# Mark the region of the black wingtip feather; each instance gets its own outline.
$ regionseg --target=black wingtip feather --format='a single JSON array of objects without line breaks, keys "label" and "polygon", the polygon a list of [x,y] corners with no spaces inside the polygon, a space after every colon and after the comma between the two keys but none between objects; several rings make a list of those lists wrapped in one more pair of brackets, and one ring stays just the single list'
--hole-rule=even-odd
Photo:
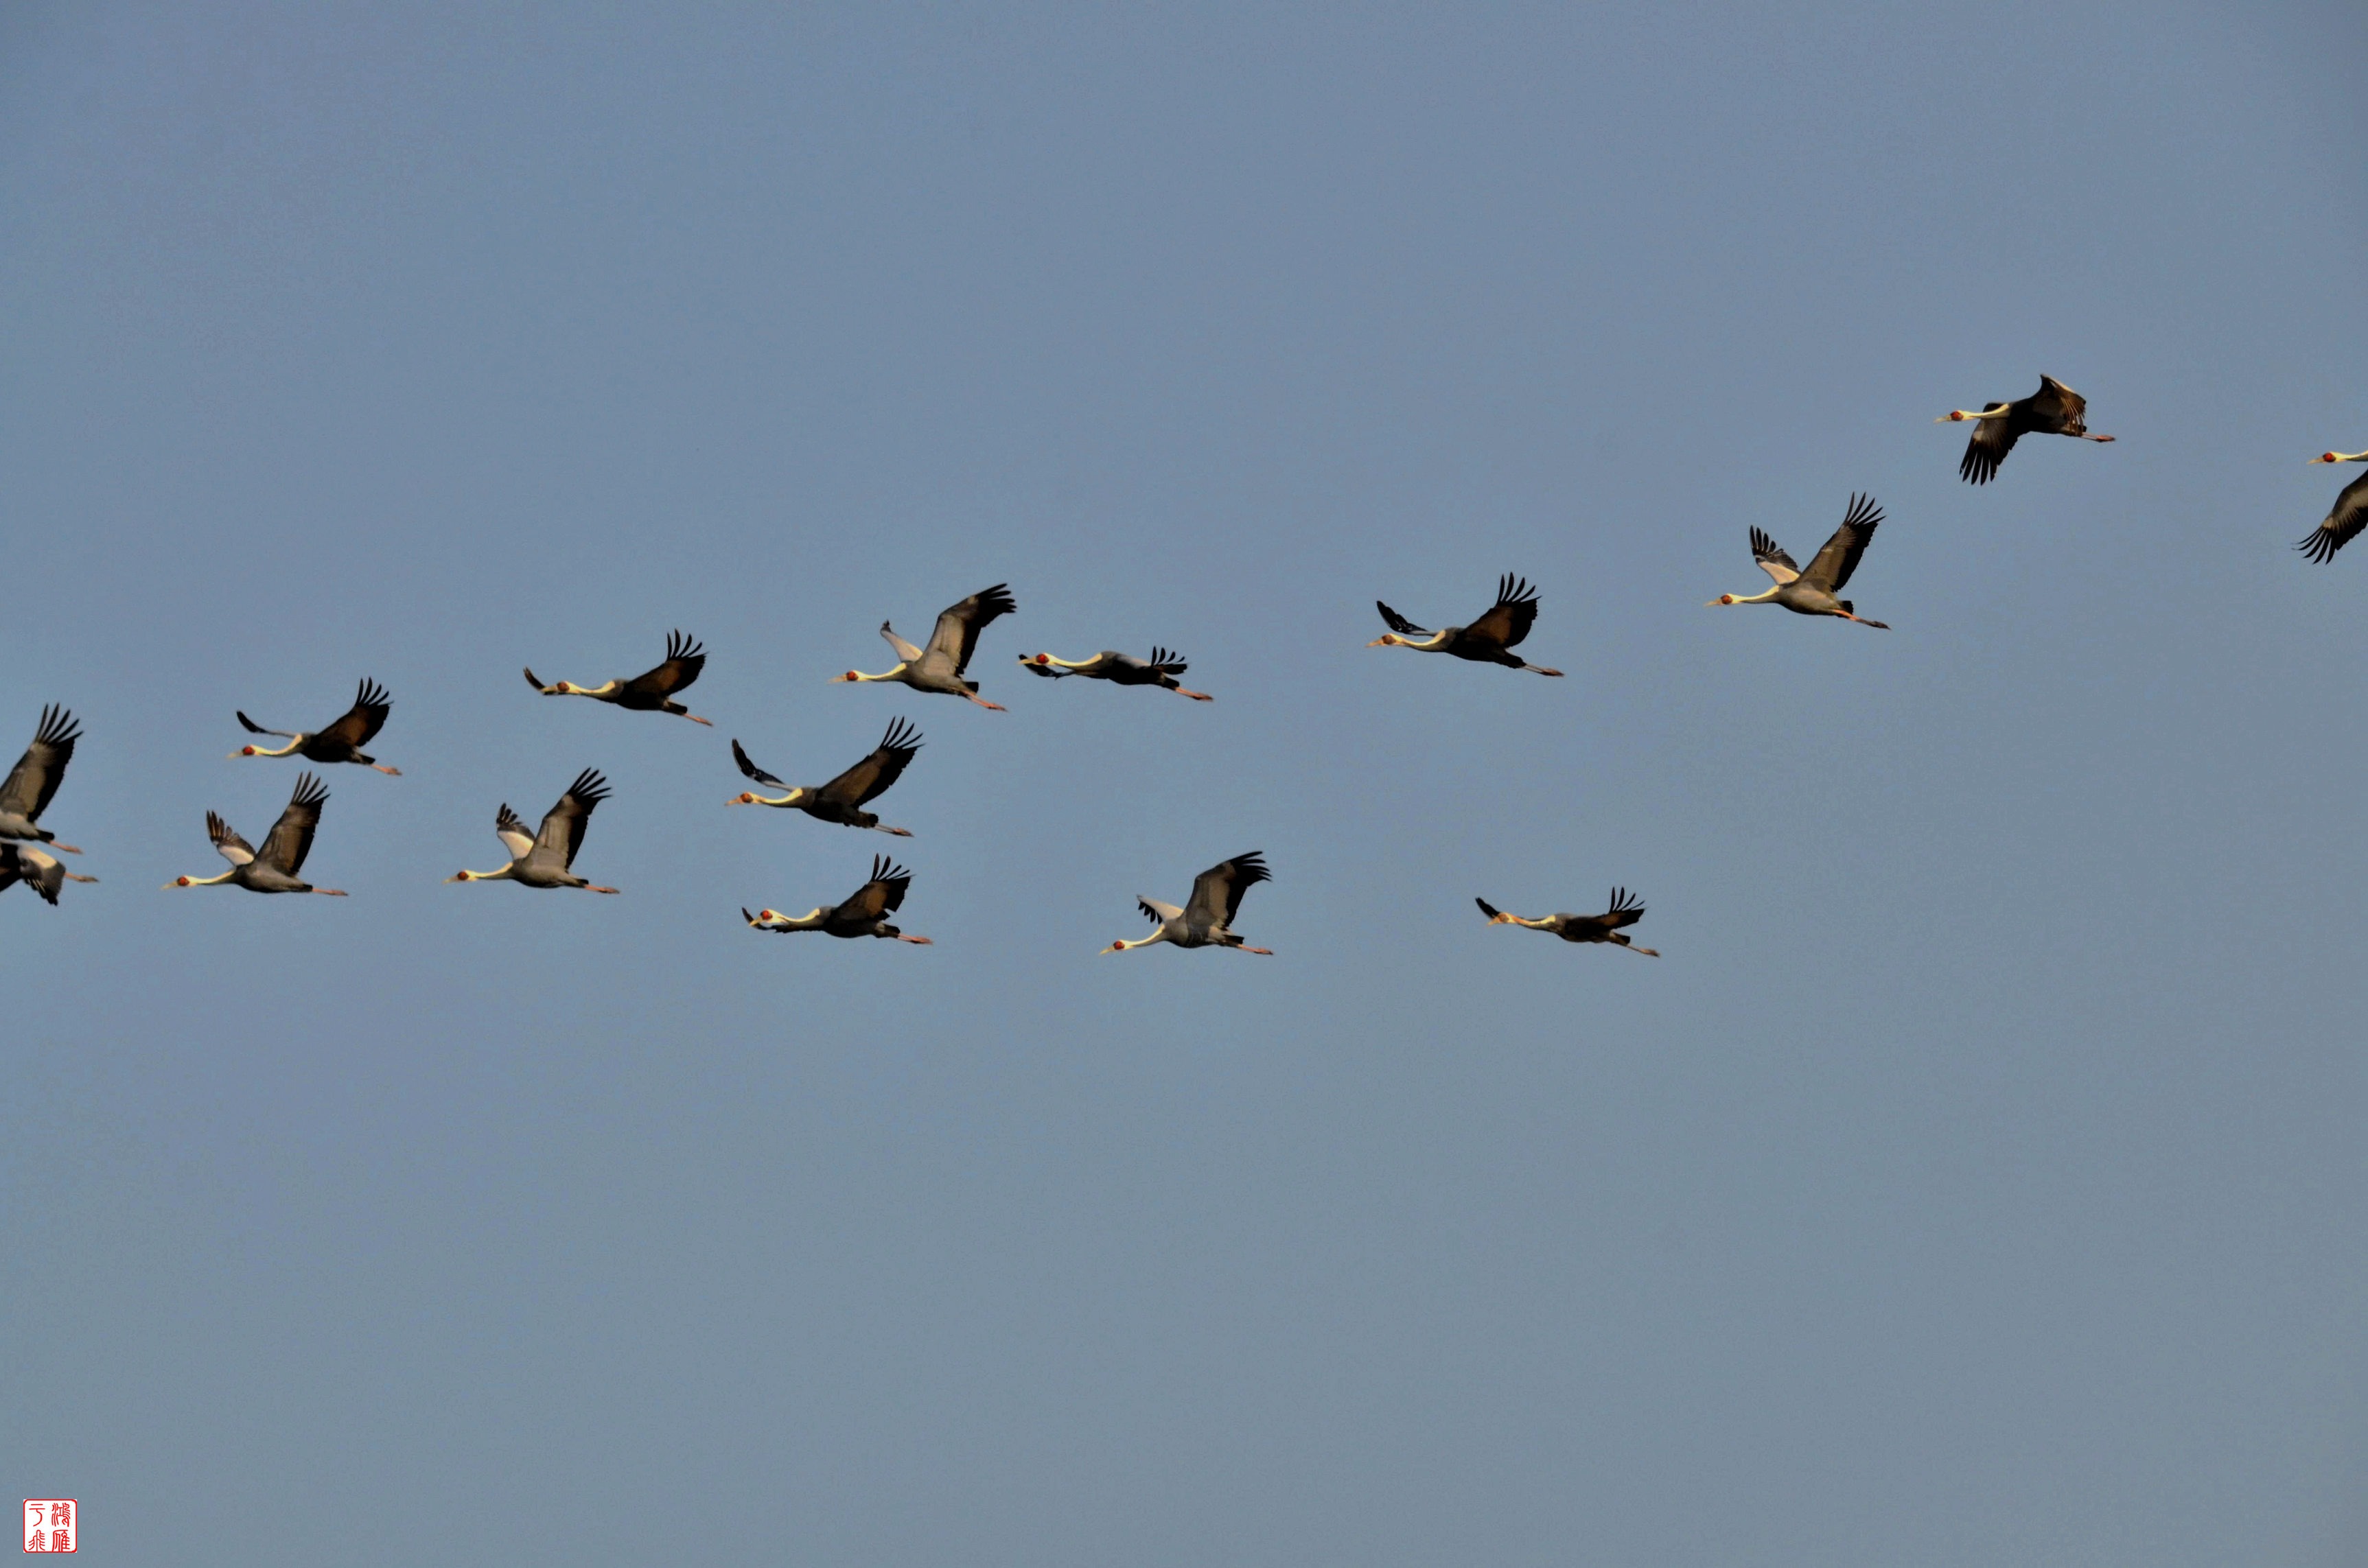
[{"label": "black wingtip feather", "polygon": [[73,715],[57,703],[44,706],[37,730],[37,741],[62,747],[69,747],[80,737],[80,731]]}]

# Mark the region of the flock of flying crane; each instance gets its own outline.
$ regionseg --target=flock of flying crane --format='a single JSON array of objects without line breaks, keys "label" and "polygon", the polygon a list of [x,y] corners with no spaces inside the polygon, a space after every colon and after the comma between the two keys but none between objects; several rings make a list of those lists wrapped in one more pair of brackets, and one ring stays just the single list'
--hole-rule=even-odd
[{"label": "flock of flying crane", "polygon": [[[21,881],[54,906],[64,882],[98,880],[69,870],[49,850],[81,855],[38,823],[56,794],[82,732],[71,714],[54,703],[42,710],[34,739],[0,787],[0,892]],[[1753,557],[1773,584],[1757,596],[1721,595],[1712,606],[1773,603],[1797,614],[1831,617],[1887,630],[1840,597],[1884,516],[1868,496],[1852,495],[1843,521],[1804,570],[1758,526],[1748,530]],[[821,787],[793,787],[755,765],[735,737],[732,756],[753,785],[727,802],[797,810],[824,822],[910,837],[864,808],[898,780],[922,744],[918,731],[898,717],[870,755]],[[584,769],[533,831],[504,802],[495,829],[510,858],[498,870],[461,870],[447,881],[497,881],[615,894],[572,870],[594,811],[609,791],[601,774]],[[179,876],[166,889],[232,884],[256,892],[347,895],[300,879],[329,791],[307,770],[259,851],[217,813],[207,812],[209,836],[231,869],[212,878]],[[893,682],[1001,711],[965,674],[983,630],[1017,606],[1004,584],[968,597],[940,613],[926,649],[905,641],[884,621],[880,630],[900,662],[879,675],[848,670],[831,682]],[[1113,941],[1104,953],[1162,944],[1270,955],[1231,929],[1247,889],[1271,878],[1258,851],[1232,857],[1199,874],[1185,906],[1138,897],[1153,935]],[[1430,631],[1376,601],[1389,631],[1368,646],[1401,647],[1560,677],[1562,671],[1527,663],[1512,651],[1527,638],[1538,612],[1537,593],[1523,579],[1506,574],[1493,606],[1470,624]],[[2114,438],[2087,432],[2083,397],[2045,376],[2037,393],[1975,411],[1953,410],[1936,422],[1974,422],[1959,477],[1987,484],[2022,434],[2055,434],[2103,444]],[[931,943],[889,922],[905,899],[912,873],[876,854],[867,881],[846,900],[793,917],[770,908],[742,915],[756,930]],[[301,756],[317,765],[353,764],[399,775],[364,752],[392,711],[388,692],[365,678],[349,710],[317,732],[277,732],[236,713],[247,733],[287,740],[279,749],[246,744],[233,757]],[[710,726],[674,698],[701,674],[706,657],[697,640],[672,632],[665,661],[639,676],[590,687],[524,676],[541,695],[586,698],[629,710],[668,713]],[[1187,663],[1161,647],[1146,660],[1110,650],[1076,662],[1042,653],[1019,658],[1030,674],[1053,680],[1075,676],[1162,688],[1201,702],[1212,699],[1180,685]],[[1523,918],[1474,900],[1489,922],[1547,931],[1568,942],[1609,944],[1654,957],[1623,933],[1645,911],[1624,889],[1615,888],[1603,914]],[[2368,527],[2368,472],[2343,487],[2328,515],[2296,548],[2321,564]],[[2368,450],[2348,454],[2327,450],[2312,463],[2368,462]]]}]

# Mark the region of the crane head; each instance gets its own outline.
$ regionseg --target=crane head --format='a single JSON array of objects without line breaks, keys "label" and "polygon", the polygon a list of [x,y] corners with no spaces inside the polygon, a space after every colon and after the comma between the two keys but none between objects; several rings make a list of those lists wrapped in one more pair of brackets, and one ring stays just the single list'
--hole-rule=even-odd
[{"label": "crane head", "polygon": [[176,879],[174,882],[167,885],[172,887],[186,888],[193,885],[193,879],[186,874]]},{"label": "crane head", "polygon": [[851,682],[855,682],[860,679],[859,673],[853,670],[848,670],[842,674],[832,677],[826,684],[835,684]]},{"label": "crane head", "polygon": [[1097,956],[1115,951],[1124,951],[1132,945],[1124,938],[1116,939]]},{"label": "crane head", "polygon": [[250,744],[242,747],[236,756],[246,757],[251,757],[258,755],[258,748]]},{"label": "crane head", "polygon": [[1368,643],[1367,647],[1397,645],[1401,641],[1395,633],[1385,633],[1381,637]]},{"label": "crane head", "polygon": [[463,869],[444,880],[448,883],[471,881],[476,879],[476,873],[467,869]]},{"label": "crane head", "polygon": [[1716,599],[1706,602],[1706,608],[1721,606],[1730,606],[1736,602],[1735,596],[1729,594],[1721,596]]}]

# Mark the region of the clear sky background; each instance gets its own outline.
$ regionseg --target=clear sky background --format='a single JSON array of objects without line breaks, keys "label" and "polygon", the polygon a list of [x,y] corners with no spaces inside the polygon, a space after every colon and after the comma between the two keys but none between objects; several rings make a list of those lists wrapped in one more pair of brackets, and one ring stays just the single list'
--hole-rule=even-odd
[{"label": "clear sky background", "polygon": [[[2355,6],[1727,7],[326,6],[13,5],[0,17],[0,531],[9,568],[0,763],[63,701],[88,730],[49,821],[102,884],[3,899],[6,1471],[27,1494],[79,1496],[96,1562],[746,1562],[1061,1564],[2351,1564],[2364,1560],[2362,842],[2368,545],[2318,569],[2291,551],[2349,475],[2304,460],[2367,444],[2368,21]],[[325,722],[368,675],[393,688],[381,775],[338,767],[308,873],[347,901],[158,890],[215,870],[207,809],[260,838],[300,765],[233,760],[238,708],[280,728]],[[732,736],[794,781],[826,779],[903,713],[928,744],[884,806],[910,841],[725,806]],[[1745,538],[1756,522],[1805,561],[1861,489],[1889,509],[1851,593],[1891,633],[1702,601],[1761,588]],[[827,676],[892,662],[875,632],[1006,579],[1019,600],[973,666],[1008,714]],[[577,866],[619,899],[440,881],[500,864],[495,806],[539,815],[585,766],[614,781]],[[1541,585],[1535,676],[1368,647],[1378,597],[1428,625],[1471,619],[1506,570]],[[1218,858],[1269,856],[1239,925],[1279,956],[1096,952]],[[1939,413],[2030,392],[2045,371],[2084,392],[2108,447],[2032,437],[1977,491]],[[903,923],[935,947],[754,935],[739,908],[836,902],[891,847],[915,869]],[[593,682],[653,665],[675,626],[706,640],[698,726],[529,693],[518,670]],[[1016,653],[1178,647],[1214,704],[1019,675]],[[1640,892],[1657,962],[1483,925],[1473,896],[1526,914],[1596,909],[1615,881]]]}]

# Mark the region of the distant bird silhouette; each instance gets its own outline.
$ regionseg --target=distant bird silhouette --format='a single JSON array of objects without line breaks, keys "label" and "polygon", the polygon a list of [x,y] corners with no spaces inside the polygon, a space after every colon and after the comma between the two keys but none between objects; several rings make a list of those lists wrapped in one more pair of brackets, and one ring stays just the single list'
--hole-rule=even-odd
[{"label": "distant bird silhouette", "polygon": [[1189,903],[1182,908],[1145,897],[1137,898],[1140,911],[1157,927],[1151,937],[1135,940],[1117,939],[1101,952],[1130,950],[1163,942],[1187,949],[1214,947],[1269,956],[1272,949],[1247,946],[1244,938],[1230,929],[1248,888],[1272,879],[1260,852],[1253,851],[1219,863],[1196,877]]},{"label": "distant bird silhouette", "polygon": [[991,710],[1005,710],[1001,705],[978,698],[979,684],[963,677],[982,631],[995,619],[1017,608],[1006,585],[997,584],[947,608],[938,618],[926,651],[897,636],[890,622],[883,621],[879,631],[902,661],[889,671],[875,675],[850,670],[831,678],[831,683],[898,681],[920,691],[957,696]]},{"label": "distant bird silhouette", "polygon": [[1508,650],[1521,643],[1530,632],[1539,608],[1536,591],[1514,574],[1502,575],[1496,603],[1469,626],[1452,626],[1435,633],[1412,622],[1378,599],[1375,606],[1391,631],[1366,646],[1403,646],[1417,652],[1440,652],[1471,662],[1486,662],[1550,676],[1562,676],[1562,671],[1526,663]]},{"label": "distant bird silhouette", "polygon": [[888,857],[875,855],[869,881],[848,899],[836,905],[818,906],[803,916],[791,917],[768,907],[752,915],[744,906],[743,916],[752,927],[778,934],[814,931],[843,938],[869,937],[890,938],[916,945],[932,945],[931,938],[906,934],[885,918],[902,908],[912,873],[894,864]]},{"label": "distant bird silhouette", "polygon": [[874,752],[820,788],[793,787],[757,767],[734,738],[732,744],[734,758],[744,775],[760,784],[788,791],[776,799],[746,790],[732,798],[726,804],[755,804],[800,810],[821,821],[911,837],[908,829],[881,826],[878,816],[860,809],[895,784],[921,744],[920,733],[901,718],[893,721]]},{"label": "distant bird silhouette", "polygon": [[1978,422],[1961,461],[1960,478],[1975,485],[1988,483],[2022,434],[2055,434],[2110,444],[2114,437],[2090,435],[2084,425],[2086,399],[2052,377],[2043,376],[2040,390],[2032,395],[2010,403],[1989,403],[1980,411],[1952,410],[1933,422]]},{"label": "distant bird silhouette", "polygon": [[311,848],[328,792],[313,773],[301,773],[290,800],[258,852],[217,813],[207,812],[208,831],[218,852],[230,863],[231,870],[212,878],[180,877],[165,885],[167,889],[231,884],[259,893],[316,893],[327,896],[347,896],[342,890],[317,888],[301,880],[299,875]]},{"label": "distant bird silhouette", "polygon": [[[2343,487],[2327,518],[2296,546],[2316,562],[2330,562],[2337,551],[2368,527],[2368,472]],[[2368,450],[2347,455],[2330,450],[2309,461],[2315,463],[2368,462]]]},{"label": "distant bird silhouette", "polygon": [[352,763],[366,766],[391,776],[399,776],[401,770],[380,763],[359,750],[379,733],[392,710],[386,690],[366,677],[359,684],[354,704],[347,712],[316,733],[281,732],[262,727],[240,710],[235,716],[248,733],[279,736],[291,741],[288,747],[272,750],[247,744],[232,757],[279,757],[296,754],[317,764]]},{"label": "distant bird silhouette", "polygon": [[1772,602],[1795,613],[1836,617],[1879,629],[1889,629],[1887,624],[1856,615],[1851,602],[1836,597],[1848,583],[1884,515],[1868,496],[1853,495],[1844,520],[1804,573],[1767,533],[1755,526],[1748,531],[1754,558],[1775,583],[1770,590],[1756,596],[1724,595],[1708,604],[1713,607]]},{"label": "distant bird silhouette", "polygon": [[35,738],[0,785],[0,840],[23,840],[46,844],[62,852],[81,854],[80,848],[55,841],[54,834],[39,826],[38,818],[46,811],[61,784],[81,733],[72,714],[53,703],[42,709]]},{"label": "distant bird silhouette", "polygon": [[524,670],[525,678],[540,694],[583,697],[639,711],[661,711],[684,717],[705,726],[712,722],[689,712],[687,707],[672,699],[672,694],[696,682],[707,659],[698,641],[677,631],[669,633],[666,661],[631,680],[613,678],[598,687],[588,687],[565,681],[545,686],[529,667]]},{"label": "distant bird silhouette", "polygon": [[1119,686],[1156,686],[1201,701],[1213,700],[1208,694],[1184,688],[1177,678],[1190,668],[1180,656],[1155,646],[1148,660],[1109,649],[1083,661],[1062,660],[1047,653],[1019,656],[1019,663],[1032,675],[1056,679],[1073,676],[1108,681]]},{"label": "distant bird silhouette", "polygon": [[497,812],[496,834],[512,858],[503,869],[489,872],[462,869],[446,882],[508,880],[535,889],[579,889],[605,894],[617,894],[617,888],[592,884],[572,871],[572,862],[581,846],[592,812],[609,794],[606,781],[596,769],[585,768],[541,821],[539,832],[529,835],[525,824],[505,802]]},{"label": "distant bird silhouette", "polygon": [[1657,950],[1634,945],[1621,929],[1635,923],[1645,910],[1623,889],[1614,888],[1608,911],[1592,916],[1560,912],[1548,917],[1531,919],[1499,911],[1481,898],[1474,901],[1490,924],[1508,924],[1549,932],[1571,943],[1601,943],[1614,945],[1645,956],[1660,956]]},{"label": "distant bird silhouette", "polygon": [[65,870],[58,860],[29,843],[0,842],[0,892],[21,880],[51,905],[58,905],[60,888],[66,880],[95,884],[99,879]]}]

